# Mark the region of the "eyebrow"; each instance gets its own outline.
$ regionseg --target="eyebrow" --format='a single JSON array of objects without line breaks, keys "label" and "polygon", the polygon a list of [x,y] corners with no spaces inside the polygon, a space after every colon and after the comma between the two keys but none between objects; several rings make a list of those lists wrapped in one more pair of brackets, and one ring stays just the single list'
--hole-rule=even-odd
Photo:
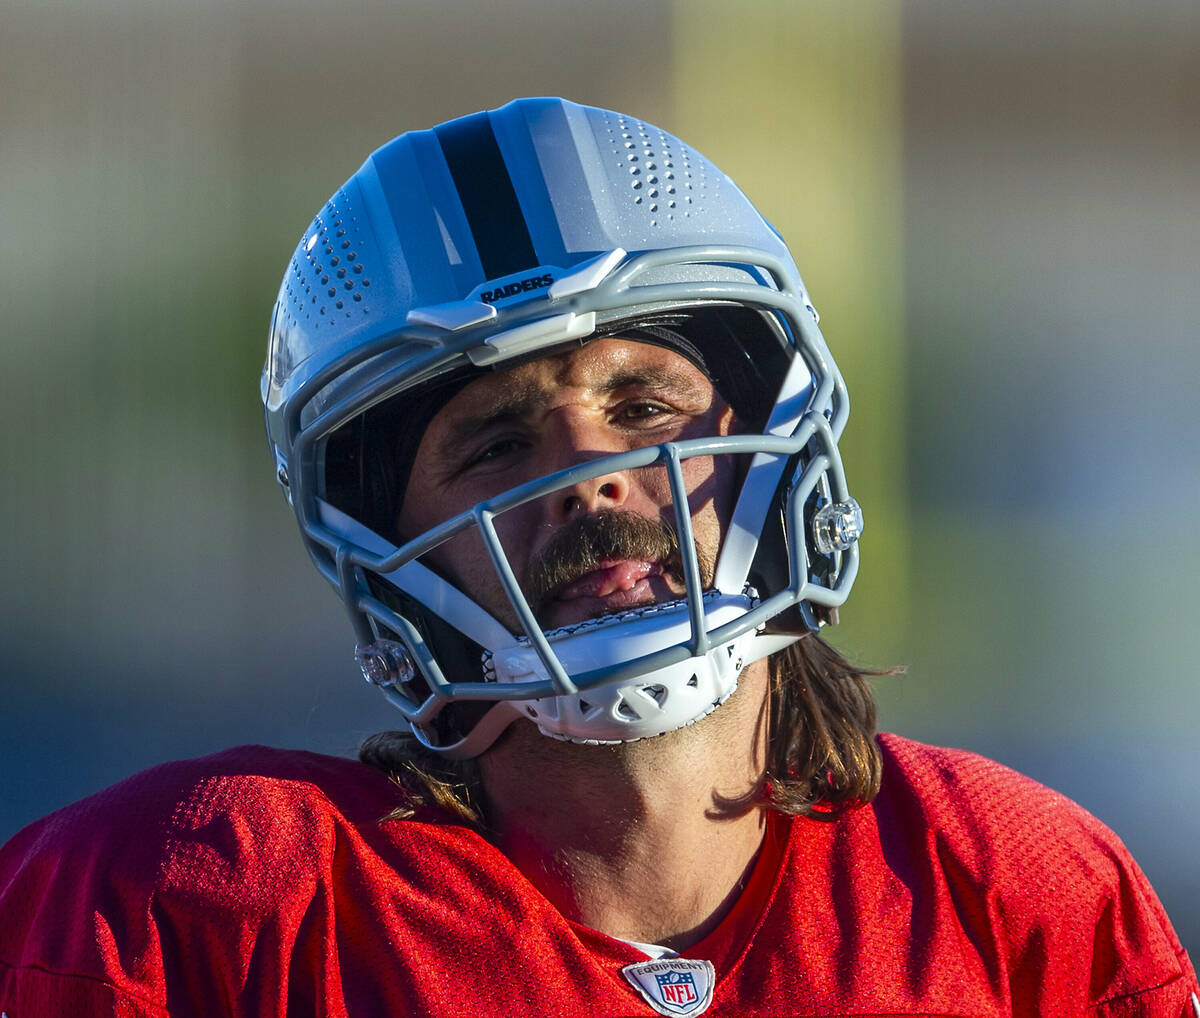
[{"label": "eyebrow", "polygon": [[[453,424],[447,433],[446,444],[452,446],[466,442],[485,429],[520,420],[543,403],[546,390],[530,382],[500,392],[477,411],[469,414]],[[667,365],[636,369],[618,367],[607,377],[587,388],[606,396],[627,387],[641,386],[658,391],[673,389],[691,391],[696,390],[695,376],[681,366]]]}]

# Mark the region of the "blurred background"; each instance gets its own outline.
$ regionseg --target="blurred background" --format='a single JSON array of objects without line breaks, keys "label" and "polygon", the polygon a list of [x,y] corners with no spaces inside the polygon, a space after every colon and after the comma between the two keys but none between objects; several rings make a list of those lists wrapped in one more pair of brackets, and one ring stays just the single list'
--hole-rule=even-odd
[{"label": "blurred background", "polygon": [[515,0],[487,14],[475,0],[257,0],[0,2],[0,272],[3,318],[0,334],[0,566],[4,573],[0,657],[0,840],[38,816],[156,762],[249,741],[349,754],[363,735],[393,725],[389,707],[359,679],[341,607],[307,562],[267,457],[257,390],[270,308],[293,246],[327,196],[385,139],[524,94],[556,94],[638,115],[683,137],[733,176],[790,241],[855,400],[844,456],[867,519],[863,573],[834,640],[860,662],[909,670],[878,682],[883,728],[991,755],[1070,795],[1115,828],[1147,870],[1192,954],[1200,950],[1200,748],[1197,743],[1200,582],[1197,269],[1200,264],[1200,7],[1191,0],[943,2],[785,0],[739,5],[723,0]]}]

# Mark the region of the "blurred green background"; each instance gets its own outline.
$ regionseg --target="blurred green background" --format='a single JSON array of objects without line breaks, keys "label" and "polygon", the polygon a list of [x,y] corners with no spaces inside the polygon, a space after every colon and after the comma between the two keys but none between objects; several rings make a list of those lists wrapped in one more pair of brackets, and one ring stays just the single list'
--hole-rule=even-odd
[{"label": "blurred green background", "polygon": [[836,641],[861,662],[910,669],[878,684],[885,729],[990,754],[1069,794],[1114,827],[1144,865],[1192,953],[1200,949],[1198,685],[1200,584],[1197,270],[1200,265],[1200,8],[1193,0],[1010,2],[607,0],[515,0],[492,12],[473,2],[78,0],[52,3],[0,2],[0,230],[3,625],[0,629],[1,758],[0,839],[34,818],[152,763],[251,740],[342,754],[393,718],[350,661],[351,635],[337,602],[307,563],[265,452],[257,390],[270,306],[293,246],[319,205],[372,149],[395,134],[527,94],[555,94],[636,114],[682,136],[732,175],[791,242],[855,401],[844,456],[867,517],[863,573]]}]

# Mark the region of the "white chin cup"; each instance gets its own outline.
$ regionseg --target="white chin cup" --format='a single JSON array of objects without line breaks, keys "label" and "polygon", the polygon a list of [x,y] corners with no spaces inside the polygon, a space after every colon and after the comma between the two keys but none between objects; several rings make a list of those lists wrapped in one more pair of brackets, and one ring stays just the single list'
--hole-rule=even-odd
[{"label": "white chin cup", "polygon": [[[715,710],[736,690],[740,669],[769,650],[756,646],[756,632],[750,631],[703,654],[637,676],[635,680],[601,685],[574,693],[514,702],[514,713],[534,721],[543,734],[565,741],[595,744],[615,744],[657,736],[690,725]],[[568,674],[579,675],[680,643],[691,629],[685,600],[622,612],[546,633],[552,648]],[[549,676],[544,664],[534,648],[523,643],[496,651],[484,665],[499,683],[523,681]],[[705,615],[710,629],[740,616],[753,604],[747,596],[710,595]]]}]

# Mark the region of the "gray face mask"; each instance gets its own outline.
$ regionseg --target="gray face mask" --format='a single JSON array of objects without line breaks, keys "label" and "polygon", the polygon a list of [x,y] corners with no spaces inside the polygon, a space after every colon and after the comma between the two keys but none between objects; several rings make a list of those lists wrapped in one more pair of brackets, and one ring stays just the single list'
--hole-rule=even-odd
[{"label": "gray face mask", "polygon": [[[381,535],[395,540],[394,523],[401,509],[414,460],[429,422],[458,392],[488,369],[464,368],[431,386],[400,394],[361,415],[329,438],[325,452],[325,500]],[[787,364],[775,339],[764,334],[762,343],[753,342],[754,333],[765,330],[759,315],[741,307],[666,314],[631,325],[612,325],[595,337],[613,336],[665,347],[683,356],[703,372],[733,409],[737,419],[753,430],[762,427]]]}]

